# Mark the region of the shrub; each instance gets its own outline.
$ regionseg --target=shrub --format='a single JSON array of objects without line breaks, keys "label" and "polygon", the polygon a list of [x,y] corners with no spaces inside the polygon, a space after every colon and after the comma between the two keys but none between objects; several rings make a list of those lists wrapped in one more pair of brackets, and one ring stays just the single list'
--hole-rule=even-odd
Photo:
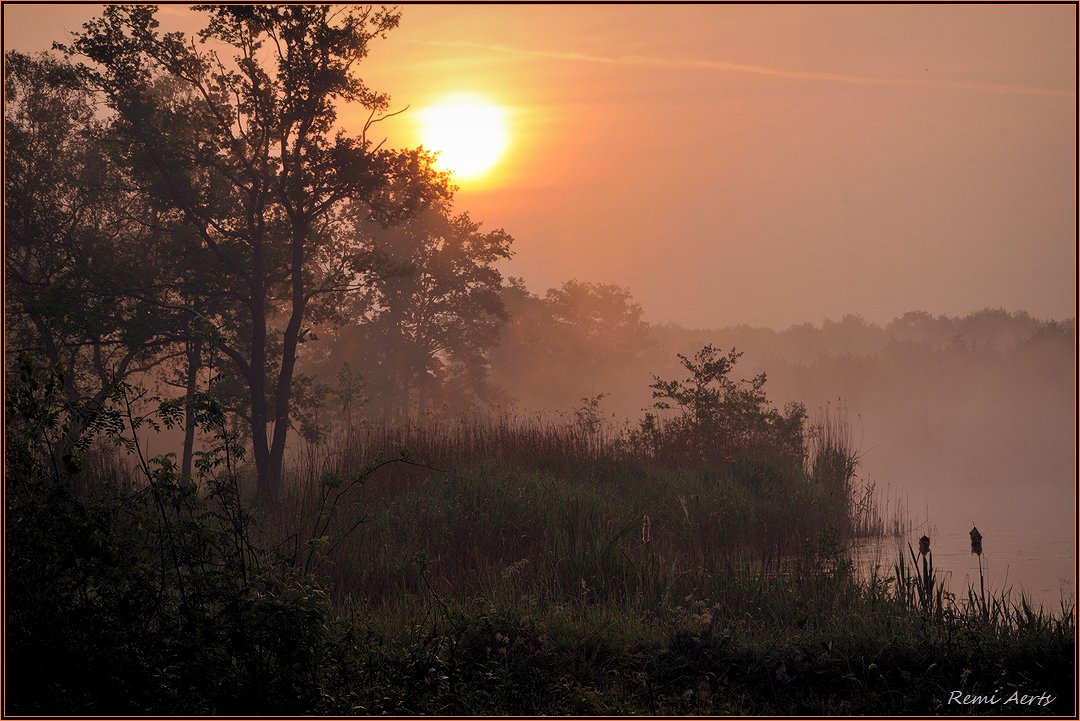
[{"label": "shrub", "polygon": [[679,465],[730,462],[746,452],[776,454],[795,466],[801,466],[804,453],[803,435],[806,412],[802,404],[790,404],[783,413],[771,407],[763,389],[766,381],[766,373],[738,381],[731,379],[731,372],[742,354],[733,349],[726,354],[707,344],[691,358],[678,354],[680,361],[690,375],[682,380],[664,380],[654,376],[653,395],[657,411],[677,410],[678,414],[666,421],[653,414],[646,414],[635,437],[641,449],[661,462]]},{"label": "shrub", "polygon": [[[208,455],[201,465],[209,494],[201,499],[193,482],[182,478],[169,455],[142,463],[146,484],[132,493],[80,495],[71,479],[81,463],[76,442],[57,464],[53,444],[71,425],[73,409],[55,404],[56,379],[23,363],[7,395],[6,517],[8,709],[16,714],[294,712],[312,707],[319,695],[318,676],[327,600],[324,592],[270,566],[269,556],[250,543],[250,519],[239,502],[234,475]],[[138,448],[134,435],[122,436],[115,422],[105,430]],[[128,431],[141,424],[127,406]],[[221,419],[209,416],[203,419],[212,425]]]}]

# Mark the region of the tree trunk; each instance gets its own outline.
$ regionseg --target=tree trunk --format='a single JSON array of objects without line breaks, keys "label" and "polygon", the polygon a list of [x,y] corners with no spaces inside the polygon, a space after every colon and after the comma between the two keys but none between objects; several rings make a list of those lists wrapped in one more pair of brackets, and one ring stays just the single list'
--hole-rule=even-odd
[{"label": "tree trunk", "polygon": [[[251,418],[252,450],[256,468],[257,498],[259,503],[272,503],[277,500],[280,483],[280,468],[272,467],[270,449],[267,442],[268,411],[266,406],[264,382],[252,383],[251,392],[251,401],[252,405]],[[254,372],[263,372],[265,368],[257,368]]]},{"label": "tree trunk", "polygon": [[[281,368],[275,391],[274,414],[274,427],[267,460],[267,478],[273,480],[272,488],[268,488],[271,501],[276,501],[280,495],[283,483],[283,469],[290,414],[292,379],[294,372],[299,321],[296,325],[296,331],[293,331],[293,324],[291,321],[284,335],[284,344]],[[303,311],[294,313],[294,318],[298,320]]]},{"label": "tree trunk", "polygon": [[255,249],[251,301],[252,331],[250,374],[248,381],[251,405],[251,422],[252,450],[256,467],[257,499],[260,504],[273,504],[279,496],[281,481],[280,462],[275,465],[267,441],[267,433],[270,415],[267,405],[266,381],[267,373],[267,323],[266,300],[261,253],[258,244]]},{"label": "tree trunk", "polygon": [[[306,225],[294,219],[292,246],[291,297],[290,319],[284,331],[280,370],[274,390],[272,438],[267,446],[267,424],[270,419],[265,405],[266,343],[265,305],[256,302],[259,319],[255,326],[258,344],[253,343],[252,364],[253,376],[257,376],[261,409],[258,432],[255,427],[254,384],[253,389],[253,432],[255,447],[259,501],[274,504],[280,499],[283,483],[284,458],[290,419],[292,382],[294,375],[301,327],[306,305],[303,274]],[[259,350],[259,359],[256,363],[256,346]]]},{"label": "tree trunk", "polygon": [[291,406],[292,381],[295,370],[301,328],[306,306],[303,272],[305,257],[304,249],[307,231],[306,223],[295,218],[292,241],[291,288],[291,311],[289,321],[284,331],[280,371],[275,389],[274,406],[274,428],[269,453],[267,470],[274,482],[271,501],[278,499],[283,483],[283,470]]},{"label": "tree trunk", "polygon": [[187,373],[185,415],[185,429],[181,465],[181,478],[188,481],[192,476],[193,451],[196,427],[196,415],[195,402],[197,390],[197,376],[200,365],[200,361],[202,346],[202,338],[197,335],[189,345],[187,351]]}]

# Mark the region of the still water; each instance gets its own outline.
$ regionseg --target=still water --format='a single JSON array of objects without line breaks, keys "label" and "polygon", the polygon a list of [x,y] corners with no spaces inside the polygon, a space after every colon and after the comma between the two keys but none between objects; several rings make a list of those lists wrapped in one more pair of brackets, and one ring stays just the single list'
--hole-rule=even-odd
[{"label": "still water", "polygon": [[[1013,597],[1018,603],[1021,591],[1031,600],[1050,610],[1059,610],[1063,599],[1071,606],[1075,597],[1075,576],[1076,562],[1074,537],[1016,530],[1002,530],[980,527],[983,538],[982,568],[987,592],[999,593],[1011,588]],[[979,557],[971,553],[969,528],[941,530],[935,528],[930,531],[932,557],[938,579],[944,580],[947,589],[960,599],[966,597],[969,584],[978,592],[980,579]],[[860,571],[868,576],[877,565],[879,576],[894,576],[899,552],[903,551],[906,561],[910,562],[908,543],[918,552],[918,539],[925,531],[916,531],[903,538],[875,539],[859,543],[852,551],[852,557]]]}]

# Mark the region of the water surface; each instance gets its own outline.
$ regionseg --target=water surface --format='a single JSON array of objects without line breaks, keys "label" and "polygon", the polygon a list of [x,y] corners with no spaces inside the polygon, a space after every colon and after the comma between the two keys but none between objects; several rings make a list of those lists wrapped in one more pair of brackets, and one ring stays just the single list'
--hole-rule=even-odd
[{"label": "water surface", "polygon": [[[983,537],[982,571],[987,593],[1011,589],[1013,598],[1018,601],[1021,593],[1050,610],[1059,609],[1064,598],[1070,605],[1075,597],[1075,538],[1066,535],[1015,529],[1005,530],[995,528],[979,527]],[[939,579],[944,580],[947,590],[965,599],[969,585],[978,591],[980,580],[979,557],[971,553],[969,529],[934,529],[930,531],[932,559]],[[879,575],[893,576],[901,549],[910,563],[908,543],[918,552],[918,539],[925,531],[916,531],[903,538],[875,539],[859,543],[853,550],[853,559],[863,575],[868,575],[877,565]]]}]

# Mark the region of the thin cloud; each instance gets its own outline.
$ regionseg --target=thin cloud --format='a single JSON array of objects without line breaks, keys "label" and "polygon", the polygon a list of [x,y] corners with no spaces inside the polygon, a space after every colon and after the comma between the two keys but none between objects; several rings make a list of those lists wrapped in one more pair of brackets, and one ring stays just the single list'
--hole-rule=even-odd
[{"label": "thin cloud", "polygon": [[474,49],[521,56],[600,64],[687,70],[709,70],[750,74],[797,80],[876,86],[968,90],[1005,94],[1073,98],[1076,94],[1071,90],[978,81],[964,81],[922,78],[905,78],[866,76],[837,73],[793,70],[759,65],[695,59],[673,59],[635,55],[610,57],[570,52],[559,52],[516,48],[507,46],[456,41],[418,41],[414,42],[431,46]]}]

